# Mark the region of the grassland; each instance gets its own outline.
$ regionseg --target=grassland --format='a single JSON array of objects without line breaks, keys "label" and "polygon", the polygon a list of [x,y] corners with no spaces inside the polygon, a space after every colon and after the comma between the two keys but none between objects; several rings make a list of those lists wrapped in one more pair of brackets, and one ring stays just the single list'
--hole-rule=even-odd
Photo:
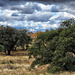
[{"label": "grassland", "polygon": [[[30,69],[30,66],[32,62],[32,61],[36,60],[34,58],[30,59],[29,60],[28,53],[27,51],[19,51],[21,50],[14,52],[11,53],[11,56],[8,56],[3,53],[0,53],[0,75],[54,75],[54,74],[50,74],[46,72],[46,70],[48,66],[49,65],[44,65],[40,67],[37,67],[37,65],[34,69]],[[75,75],[75,73],[73,72],[63,72],[59,73],[55,74],[55,75]],[[10,63],[11,60],[13,63]]]}]

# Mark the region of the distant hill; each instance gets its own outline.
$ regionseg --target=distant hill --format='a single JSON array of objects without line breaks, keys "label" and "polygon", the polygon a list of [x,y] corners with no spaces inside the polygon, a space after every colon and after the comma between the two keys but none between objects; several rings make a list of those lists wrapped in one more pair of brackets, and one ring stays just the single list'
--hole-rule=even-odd
[{"label": "distant hill", "polygon": [[32,34],[28,34],[28,37],[29,35],[32,39],[36,39],[38,34],[42,33],[42,31],[37,32]]}]

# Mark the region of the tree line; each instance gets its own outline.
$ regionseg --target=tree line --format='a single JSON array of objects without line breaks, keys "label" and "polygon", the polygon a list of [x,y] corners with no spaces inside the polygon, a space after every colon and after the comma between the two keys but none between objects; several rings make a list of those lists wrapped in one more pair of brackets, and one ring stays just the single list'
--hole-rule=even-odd
[{"label": "tree line", "polygon": [[25,45],[27,50],[28,46],[29,42],[30,43],[32,39],[28,36],[28,32],[29,33],[27,29],[16,29],[8,26],[4,27],[3,25],[1,26],[0,27],[0,51],[2,51],[9,55],[11,54],[11,51],[16,50],[16,47],[20,46],[24,49],[22,50],[25,50],[25,46],[24,48]]},{"label": "tree line", "polygon": [[49,30],[51,31],[46,30],[46,31],[39,34],[34,42],[33,46],[29,48],[29,57],[31,58],[32,56],[32,54],[35,59],[31,65],[32,68],[36,66],[37,65],[42,65],[49,64],[49,66],[47,70],[49,72],[53,73],[63,71],[75,71],[75,20],[73,19],[68,19],[70,20],[63,21],[60,26],[60,27],[54,30],[54,29]]},{"label": "tree line", "polygon": [[29,53],[29,58],[31,58],[33,56],[35,59],[31,65],[32,68],[36,66],[37,65],[42,65],[49,64],[49,66],[47,70],[49,72],[53,73],[63,71],[75,71],[75,20],[73,19],[68,19],[70,20],[63,21],[60,26],[60,27],[56,29],[46,30],[46,31],[39,34],[35,40],[33,44],[29,49],[28,46],[30,42],[31,44],[32,39],[28,36],[28,32],[29,33],[27,29],[19,29],[19,30],[8,26],[4,27],[5,26],[0,26],[0,51],[2,51],[9,55],[12,53],[10,52],[17,49],[15,48],[21,46],[23,49],[24,51],[25,49],[24,45],[25,47],[26,45],[26,49],[30,50],[28,51]]}]

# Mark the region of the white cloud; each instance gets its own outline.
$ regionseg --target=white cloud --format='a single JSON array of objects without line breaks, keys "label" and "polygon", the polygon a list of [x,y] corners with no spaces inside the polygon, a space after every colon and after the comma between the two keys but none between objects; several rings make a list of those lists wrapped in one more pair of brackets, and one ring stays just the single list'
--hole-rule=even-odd
[{"label": "white cloud", "polygon": [[53,13],[49,12],[37,12],[33,14],[26,15],[25,19],[29,21],[31,21],[40,22],[38,21],[44,22],[49,20],[49,18],[53,16]]},{"label": "white cloud", "polygon": [[75,15],[65,12],[64,13],[64,17],[73,18],[75,18]]},{"label": "white cloud", "polygon": [[[48,4],[33,2],[27,2],[21,3],[23,2],[19,3],[20,4],[14,2],[15,4],[12,3],[5,7],[4,5],[4,7],[0,7],[0,23],[1,25],[5,25],[6,27],[6,25],[14,27],[16,27],[20,28],[20,27],[24,28],[28,28],[29,30],[35,32],[33,31],[41,30],[43,31],[44,30],[52,28],[56,28],[59,27],[61,21],[66,20],[70,18],[75,18],[75,10],[72,10],[75,8],[71,7],[70,6],[70,5],[62,4],[63,3],[57,4]],[[72,6],[72,3],[71,5]]]},{"label": "white cloud", "polygon": [[39,4],[40,8],[41,6],[42,11],[46,11],[53,12],[58,12],[59,11],[59,7],[53,4],[49,5]]},{"label": "white cloud", "polygon": [[50,9],[50,5],[45,5],[41,3],[42,4],[37,4],[41,7],[42,11],[49,11]]}]

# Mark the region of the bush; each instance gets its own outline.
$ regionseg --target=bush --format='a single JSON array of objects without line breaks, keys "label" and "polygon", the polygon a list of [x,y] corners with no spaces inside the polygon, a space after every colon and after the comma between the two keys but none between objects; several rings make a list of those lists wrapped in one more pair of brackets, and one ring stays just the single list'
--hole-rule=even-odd
[{"label": "bush", "polygon": [[11,64],[15,64],[14,63],[11,59],[10,62]]},{"label": "bush", "polygon": [[7,64],[4,60],[2,63],[3,64]]},{"label": "bush", "polygon": [[[44,32],[38,35],[36,39],[37,40],[35,40],[33,45],[29,51],[29,55],[31,56],[33,55],[35,59],[35,61],[33,61],[32,65],[30,66],[35,67],[35,65],[39,64],[40,65],[50,64],[50,66],[48,68],[48,72],[54,73],[62,71],[75,71],[75,23],[71,25],[66,25],[66,26],[66,28],[64,24],[63,26],[65,27],[57,28],[56,30],[52,30],[48,32]],[[64,23],[70,24],[68,23],[67,23],[68,21]]]},{"label": "bush", "polygon": [[55,73],[61,71],[61,67],[51,64],[48,68],[47,71],[50,73]]},{"label": "bush", "polygon": [[0,45],[0,52],[4,51],[4,46],[2,45]]}]

